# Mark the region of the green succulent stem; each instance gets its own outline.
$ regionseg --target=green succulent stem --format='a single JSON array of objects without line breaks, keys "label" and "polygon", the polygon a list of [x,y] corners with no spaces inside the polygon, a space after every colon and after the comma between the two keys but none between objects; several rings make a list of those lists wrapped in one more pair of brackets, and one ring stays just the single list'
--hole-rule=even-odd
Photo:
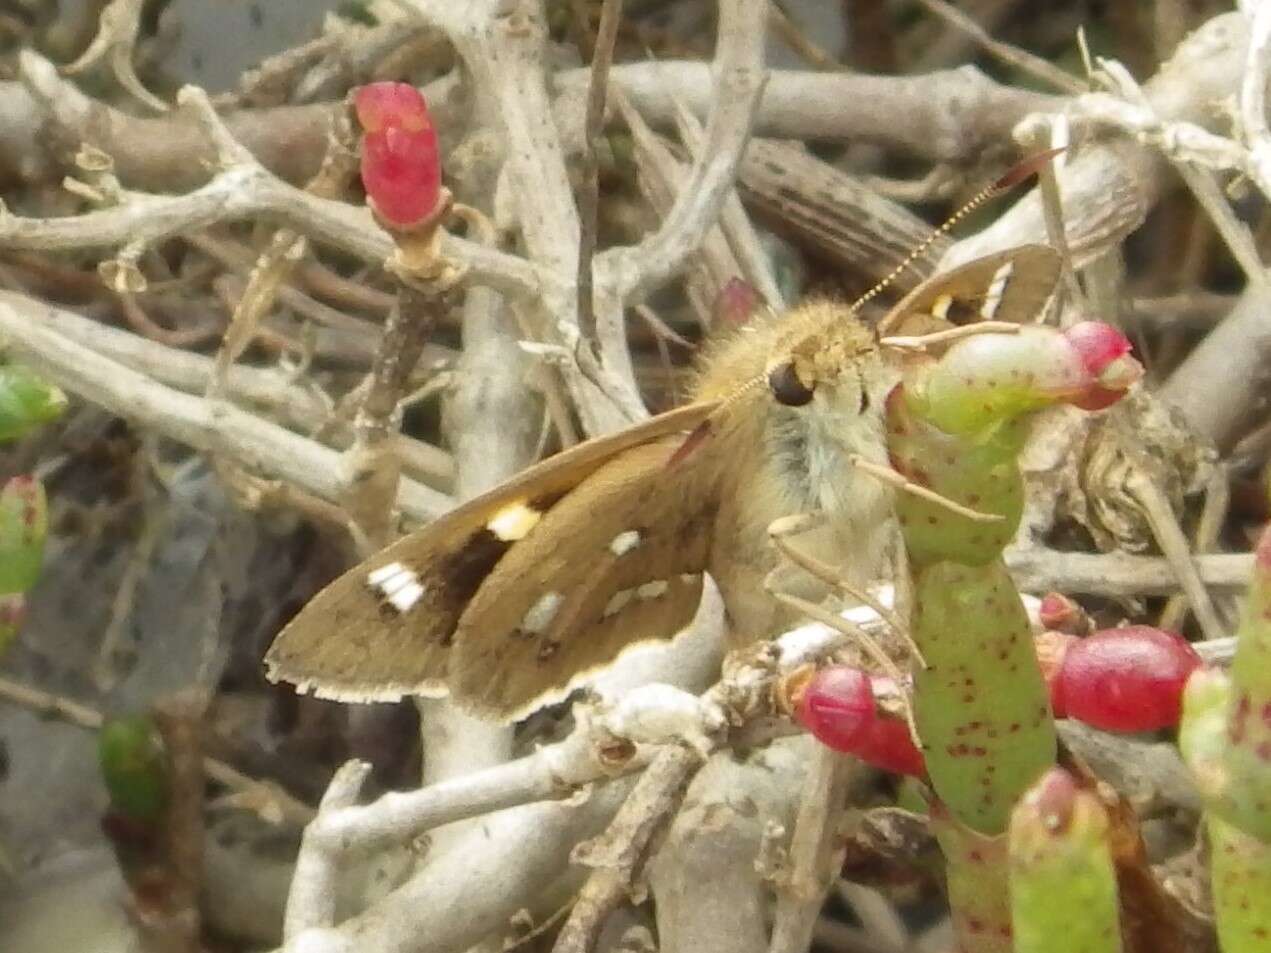
[{"label": "green succulent stem", "polygon": [[1182,753],[1203,794],[1206,807],[1205,826],[1209,836],[1215,921],[1222,953],[1250,953],[1271,949],[1271,533],[1268,529],[1259,541],[1235,654],[1229,673],[1203,669],[1194,673],[1186,686],[1179,740]]},{"label": "green succulent stem", "polygon": [[1007,835],[986,836],[961,823],[937,802],[931,809],[931,827],[946,859],[948,896],[958,953],[1014,953],[1009,891],[1009,861]]},{"label": "green succulent stem", "polygon": [[[1017,461],[1035,412],[1058,403],[1088,401],[1094,377],[1084,357],[1062,331],[1034,326],[1014,334],[985,334],[958,341],[940,357],[913,362],[887,400],[885,423],[892,467],[911,481],[975,512],[973,516],[915,494],[899,493],[896,506],[912,577],[911,635],[926,664],[914,674],[913,710],[931,784],[940,805],[933,822],[947,861],[949,893],[957,939],[963,953],[1006,953],[1013,949],[1007,832],[1012,810],[1028,789],[1054,765],[1057,749],[1056,731],[1027,616],[1001,556],[1020,524],[1024,489]],[[1117,336],[1110,327],[1096,333]],[[1127,372],[1138,366],[1127,357]]]}]

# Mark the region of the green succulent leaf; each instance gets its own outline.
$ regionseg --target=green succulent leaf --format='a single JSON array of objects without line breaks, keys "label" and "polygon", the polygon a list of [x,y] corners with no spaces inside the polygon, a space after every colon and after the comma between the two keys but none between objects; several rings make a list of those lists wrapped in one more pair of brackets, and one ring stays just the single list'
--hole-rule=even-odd
[{"label": "green succulent leaf", "polygon": [[151,720],[147,716],[136,715],[109,719],[101,727],[98,742],[99,765],[114,810],[132,819],[145,822],[154,822],[166,806],[168,793],[168,776],[167,763],[160,737]]},{"label": "green succulent leaf", "polygon": [[42,484],[31,476],[19,476],[9,480],[0,491],[0,594],[22,592],[31,588],[39,578],[47,529],[47,501]]},{"label": "green succulent leaf", "polygon": [[21,437],[38,427],[59,417],[65,410],[68,402],[64,393],[57,387],[45,381],[29,369],[19,365],[0,365],[0,442],[10,441]]}]

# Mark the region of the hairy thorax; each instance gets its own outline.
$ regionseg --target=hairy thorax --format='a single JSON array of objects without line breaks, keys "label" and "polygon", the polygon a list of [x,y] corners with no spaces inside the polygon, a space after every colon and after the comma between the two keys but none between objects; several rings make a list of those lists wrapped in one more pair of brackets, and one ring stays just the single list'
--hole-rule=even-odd
[{"label": "hairy thorax", "polygon": [[[782,562],[768,535],[768,526],[779,518],[806,513],[824,516],[823,524],[792,539],[794,545],[840,570],[852,583],[864,585],[881,575],[892,533],[890,491],[875,478],[853,467],[852,459],[859,456],[875,464],[887,465],[881,408],[896,375],[883,362],[877,350],[856,346],[869,335],[854,322],[843,327],[845,340],[831,336],[824,352],[846,354],[830,371],[818,370],[813,399],[804,407],[779,405],[764,386],[757,386],[727,414],[722,426],[731,432],[719,443],[733,451],[718,462],[722,492],[710,568],[721,588],[738,643],[771,636],[797,620],[765,591],[765,581],[805,598],[823,599],[825,587],[803,571]],[[698,394],[717,398],[743,381],[762,376],[773,341],[789,332],[784,323],[806,324],[809,313],[803,309],[777,325],[752,328],[711,356]],[[825,313],[818,307],[811,315],[818,318]]]}]

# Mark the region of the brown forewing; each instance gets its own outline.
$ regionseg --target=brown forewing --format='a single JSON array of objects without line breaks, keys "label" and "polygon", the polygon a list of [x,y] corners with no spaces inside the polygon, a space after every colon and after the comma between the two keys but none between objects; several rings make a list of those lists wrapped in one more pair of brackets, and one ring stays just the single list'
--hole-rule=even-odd
[{"label": "brown forewing", "polygon": [[[620,432],[576,446],[537,465],[391,545],[336,579],[311,600],[279,634],[264,658],[270,680],[293,682],[299,690],[344,701],[395,700],[409,694],[444,694],[454,632],[470,599],[482,588],[490,574],[512,553],[545,535],[542,522],[520,541],[505,541],[487,527],[492,519],[510,505],[519,504],[549,514],[606,465],[621,467],[621,458],[643,445],[693,428],[715,408],[715,402],[702,402],[668,412]],[[367,581],[372,572],[396,563],[415,576],[425,592],[407,611],[398,612]],[[520,595],[513,589],[504,591],[513,599]],[[524,593],[525,598],[535,599],[538,593]],[[642,468],[645,479],[654,476]]]},{"label": "brown forewing", "polygon": [[[677,435],[635,448],[596,471],[581,492],[571,494],[550,511],[531,535],[506,555],[472,599],[456,631],[450,678],[451,692],[460,703],[482,715],[510,720],[564,694],[584,675],[611,662],[627,645],[670,637],[690,622],[698,606],[718,502],[717,482],[722,449],[712,442],[673,467],[666,465],[684,438]],[[533,617],[533,607],[558,596],[560,601],[547,623]]]}]

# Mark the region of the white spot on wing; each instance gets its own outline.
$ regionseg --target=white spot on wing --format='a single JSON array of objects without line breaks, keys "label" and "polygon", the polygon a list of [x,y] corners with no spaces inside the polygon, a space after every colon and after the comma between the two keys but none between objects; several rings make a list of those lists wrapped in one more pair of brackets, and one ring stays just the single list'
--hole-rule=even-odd
[{"label": "white spot on wing", "polygon": [[996,271],[987,291],[980,312],[981,317],[986,320],[991,320],[999,308],[1008,283],[1013,272],[1014,264],[1009,260]]},{"label": "white spot on wing", "polygon": [[542,517],[542,513],[529,507],[523,502],[517,501],[506,506],[497,512],[493,518],[488,522],[487,527],[499,540],[506,542],[514,542],[524,538]]},{"label": "white spot on wing", "polygon": [[630,589],[625,589],[617,592],[612,596],[606,605],[602,615],[603,618],[608,618],[620,612],[631,600],[634,594],[634,590]]},{"label": "white spot on wing", "polygon": [[373,590],[389,605],[399,613],[404,614],[416,605],[425,593],[425,588],[415,572],[400,562],[393,562],[372,571],[367,576],[367,584]]},{"label": "white spot on wing", "polygon": [[525,614],[519,627],[527,633],[540,634],[545,632],[550,625],[563,601],[563,596],[558,592],[550,591],[543,594]]},{"label": "white spot on wing", "polygon": [[931,307],[930,311],[933,316],[940,319],[946,319],[949,310],[953,302],[952,296],[945,294],[936,298]]},{"label": "white spot on wing", "polygon": [[665,594],[668,588],[668,583],[664,580],[654,580],[641,585],[636,590],[637,597],[643,600],[648,600],[657,598]]},{"label": "white spot on wing", "polygon": [[392,562],[370,572],[367,577],[367,583],[372,587],[377,588],[383,583],[400,573],[409,571],[399,562]]},{"label": "white spot on wing", "polygon": [[640,546],[641,538],[639,531],[635,530],[628,530],[616,535],[610,543],[610,551],[616,556],[620,557]]},{"label": "white spot on wing", "polygon": [[387,596],[389,602],[398,612],[403,614],[410,610],[423,596],[425,591],[423,585],[417,582],[411,581]]}]

